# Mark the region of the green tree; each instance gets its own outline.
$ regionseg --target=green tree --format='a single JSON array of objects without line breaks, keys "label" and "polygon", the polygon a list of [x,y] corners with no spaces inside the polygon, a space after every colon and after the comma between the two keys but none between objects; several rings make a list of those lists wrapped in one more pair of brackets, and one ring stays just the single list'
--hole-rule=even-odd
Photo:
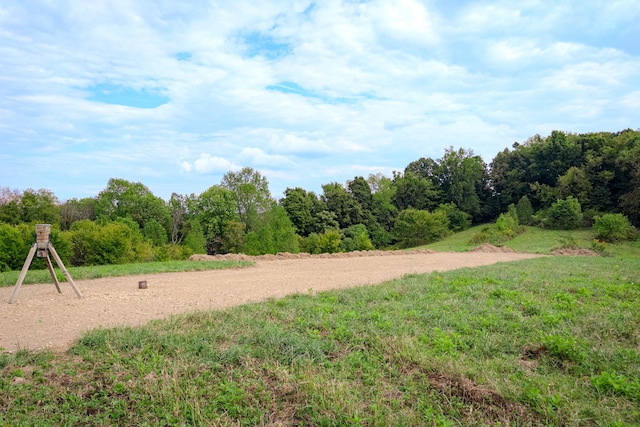
[{"label": "green tree", "polygon": [[442,192],[428,179],[420,177],[410,172],[403,175],[397,174],[393,178],[394,193],[393,191],[392,201],[397,211],[401,211],[411,208],[419,210],[434,210],[442,201]]},{"label": "green tree", "polygon": [[219,252],[222,245],[222,237],[224,233],[226,224],[232,220],[238,220],[237,213],[237,199],[232,191],[221,186],[212,186],[201,194],[191,202],[190,210],[195,218],[200,222],[206,241],[206,249],[208,254],[214,254]]},{"label": "green tree", "polygon": [[59,202],[56,196],[50,190],[44,189],[40,189],[36,191],[32,189],[28,189],[23,192],[19,203],[22,213],[22,221],[28,223],[39,223],[56,224],[60,223],[60,215]]},{"label": "green tree", "polygon": [[152,192],[140,182],[135,183],[122,179],[111,178],[108,182],[107,187],[98,194],[95,209],[96,218],[103,217],[113,220],[120,218],[131,218],[137,223],[139,228],[142,229],[147,221],[154,219],[165,227],[169,231],[171,222],[169,210],[165,202],[161,198],[154,196]]},{"label": "green tree", "polygon": [[29,245],[24,240],[22,235],[16,227],[8,224],[0,222],[0,272],[4,271],[17,270],[21,268],[26,256],[25,247]]},{"label": "green tree", "polygon": [[449,220],[449,229],[455,232],[459,232],[468,229],[471,225],[471,216],[467,213],[457,208],[457,206],[453,203],[448,203],[439,205],[435,212],[444,212]]},{"label": "green tree", "polygon": [[545,224],[551,228],[556,229],[572,229],[579,228],[582,222],[583,217],[582,213],[581,206],[578,200],[571,196],[570,196],[565,199],[559,200],[548,209],[546,213]]},{"label": "green tree", "polygon": [[204,233],[203,228],[199,221],[194,218],[185,222],[182,228],[182,232],[184,236],[182,243],[182,245],[185,249],[185,251],[188,255],[206,253],[207,240]]},{"label": "green tree", "polygon": [[517,217],[520,224],[525,225],[533,225],[534,221],[533,217],[534,213],[534,210],[528,197],[526,195],[521,197],[516,206]]},{"label": "green tree", "polygon": [[189,207],[192,204],[196,197],[193,193],[189,196],[175,193],[172,193],[168,203],[168,208],[171,221],[169,239],[172,244],[178,244],[185,238],[187,224],[191,218],[190,216]]},{"label": "green tree", "polygon": [[237,172],[230,171],[225,174],[222,179],[221,186],[230,191],[234,195],[235,201],[236,214],[242,224],[244,225],[245,233],[253,231],[261,214],[268,211],[274,206],[275,202],[270,193],[267,179],[257,171],[250,167],[244,167],[241,171]]},{"label": "green tree", "polygon": [[2,222],[14,225],[19,224],[22,220],[22,212],[19,204],[21,196],[21,193],[17,190],[12,190],[7,187],[0,187],[0,223]]},{"label": "green tree", "polygon": [[584,206],[588,204],[590,199],[590,194],[592,190],[592,186],[584,170],[575,166],[573,166],[568,169],[566,173],[558,178],[557,186],[559,198],[566,198],[571,195],[575,198]]},{"label": "green tree", "polygon": [[563,132],[553,130],[549,137],[538,141],[530,145],[530,149],[529,153],[531,161],[530,166],[531,182],[537,182],[551,186],[555,186],[559,177],[563,175],[573,166],[579,166],[583,160],[583,154],[581,146],[573,135],[568,135]]},{"label": "green tree", "polygon": [[333,183],[322,185],[323,193],[321,197],[328,211],[333,212],[338,222],[340,228],[346,228],[356,224],[362,223],[365,219],[362,207],[354,197],[339,183],[333,182]]},{"label": "green tree", "polygon": [[450,147],[439,161],[438,173],[437,177],[446,202],[453,202],[461,210],[471,215],[474,221],[479,221],[487,217],[486,203],[490,196],[489,177],[486,165],[480,156],[474,155],[473,150],[457,149]]},{"label": "green tree", "polygon": [[307,236],[313,232],[317,231],[315,225],[317,221],[314,216],[318,211],[317,207],[320,203],[314,192],[309,192],[299,187],[295,188],[287,188],[285,191],[285,197],[280,200],[280,204],[285,210],[295,228],[297,233],[302,236]]},{"label": "green tree", "polygon": [[256,230],[248,233],[245,237],[243,252],[250,255],[275,254],[279,252],[286,252],[295,253],[299,252],[299,245],[295,230],[284,208],[276,204],[270,211],[265,213],[262,217],[259,225]]},{"label": "green tree", "polygon": [[529,183],[531,182],[528,171],[530,162],[526,154],[526,148],[517,143],[513,143],[513,151],[506,149],[496,155],[492,161],[490,167],[490,178],[493,188],[494,209],[498,212],[503,212],[509,204],[515,203],[521,198],[528,195],[531,191]]},{"label": "green tree", "polygon": [[60,225],[62,230],[69,230],[73,222],[85,219],[96,220],[95,211],[96,198],[84,198],[80,199],[72,198],[64,202],[60,207],[61,220]]},{"label": "green tree", "polygon": [[165,244],[168,240],[167,233],[164,227],[158,222],[154,218],[145,223],[142,232],[143,236],[150,240],[154,246],[161,246]]},{"label": "green tree", "polygon": [[440,211],[432,213],[424,210],[418,210],[410,208],[400,212],[396,220],[394,231],[395,238],[398,242],[398,246],[406,248],[419,246],[439,240],[450,234],[449,225],[449,219],[444,211]]}]

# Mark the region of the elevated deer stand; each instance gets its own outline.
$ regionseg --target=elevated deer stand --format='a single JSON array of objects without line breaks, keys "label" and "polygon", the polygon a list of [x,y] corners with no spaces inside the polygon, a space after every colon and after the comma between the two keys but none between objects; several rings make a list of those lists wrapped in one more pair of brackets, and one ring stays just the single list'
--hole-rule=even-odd
[{"label": "elevated deer stand", "polygon": [[76,285],[50,241],[50,224],[36,224],[36,241],[32,246],[28,254],[11,297],[9,303],[13,303],[23,282],[34,256],[45,258],[48,269],[52,277],[58,293],[62,293],[60,289],[60,285],[55,273],[49,254],[50,251],[55,261],[64,274],[69,283],[70,283],[78,298],[82,298],[82,294]]}]

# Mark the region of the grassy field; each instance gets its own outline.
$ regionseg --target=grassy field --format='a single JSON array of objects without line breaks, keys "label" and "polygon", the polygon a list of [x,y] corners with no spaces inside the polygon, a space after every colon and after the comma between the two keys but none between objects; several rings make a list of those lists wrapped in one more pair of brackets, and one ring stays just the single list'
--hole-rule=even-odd
[{"label": "grassy field", "polygon": [[[426,275],[412,275],[378,285],[339,291],[305,294],[225,310],[181,315],[135,328],[101,329],[88,332],[66,354],[22,351],[12,355],[0,355],[0,425],[398,425],[500,425],[615,426],[640,425],[640,267],[635,244],[612,248],[609,257],[550,257]],[[540,247],[543,254],[556,244],[552,233]],[[448,249],[460,249],[464,240],[454,235]],[[532,240],[544,241],[543,230]]]},{"label": "grassy field", "polygon": [[[74,280],[82,280],[109,277],[176,272],[197,271],[243,267],[253,264],[247,261],[169,261],[167,262],[155,262],[128,264],[99,266],[79,267],[69,267],[68,270]],[[27,284],[52,282],[52,278],[48,270],[29,270],[23,283]],[[0,286],[11,286],[15,285],[19,276],[20,271],[10,271],[8,272],[0,272]],[[59,281],[67,281],[60,269],[55,268],[56,274]]]}]

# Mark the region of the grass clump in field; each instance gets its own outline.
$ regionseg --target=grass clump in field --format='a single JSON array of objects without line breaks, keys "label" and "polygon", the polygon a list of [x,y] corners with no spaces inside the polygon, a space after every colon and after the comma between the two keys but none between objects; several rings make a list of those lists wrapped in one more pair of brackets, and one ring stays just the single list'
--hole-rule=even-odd
[{"label": "grass clump in field", "polygon": [[[209,270],[245,267],[254,264],[249,261],[184,261],[172,261],[137,263],[95,266],[77,267],[70,267],[68,270],[74,280],[84,280],[108,277],[126,276],[175,272],[202,271]],[[25,284],[41,283],[48,283],[52,280],[48,270],[29,270],[24,281]],[[9,271],[7,272],[0,272],[0,286],[11,286],[16,284],[20,271]],[[56,275],[59,281],[67,281],[60,269],[55,268]]]},{"label": "grass clump in field", "polygon": [[613,425],[640,424],[640,334],[640,282],[637,259],[629,257],[586,258],[574,257],[550,257],[428,275],[411,275],[379,285],[340,291],[302,294],[221,311],[190,313],[134,328],[100,329],[87,333],[65,354],[21,352],[0,357],[0,424],[237,425]]}]

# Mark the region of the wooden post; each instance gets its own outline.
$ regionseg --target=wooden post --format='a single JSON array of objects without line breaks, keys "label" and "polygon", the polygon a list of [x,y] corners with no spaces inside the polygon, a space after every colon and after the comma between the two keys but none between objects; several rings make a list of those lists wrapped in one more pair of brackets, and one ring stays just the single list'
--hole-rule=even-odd
[{"label": "wooden post", "polygon": [[56,275],[50,258],[48,254],[49,253],[45,251],[45,258],[47,266],[48,269],[51,275],[57,290],[59,294],[63,293],[61,291],[59,282]]},{"label": "wooden post", "polygon": [[37,249],[37,243],[34,243],[31,248],[26,259],[18,279],[15,286],[11,297],[8,304],[12,304],[15,299],[22,284],[32,261],[34,256]]},{"label": "wooden post", "polygon": [[82,295],[78,287],[77,287],[70,274],[67,270],[52,244],[49,242],[48,248],[51,252],[56,262],[63,272],[68,281],[71,285],[78,298],[82,299]]}]

